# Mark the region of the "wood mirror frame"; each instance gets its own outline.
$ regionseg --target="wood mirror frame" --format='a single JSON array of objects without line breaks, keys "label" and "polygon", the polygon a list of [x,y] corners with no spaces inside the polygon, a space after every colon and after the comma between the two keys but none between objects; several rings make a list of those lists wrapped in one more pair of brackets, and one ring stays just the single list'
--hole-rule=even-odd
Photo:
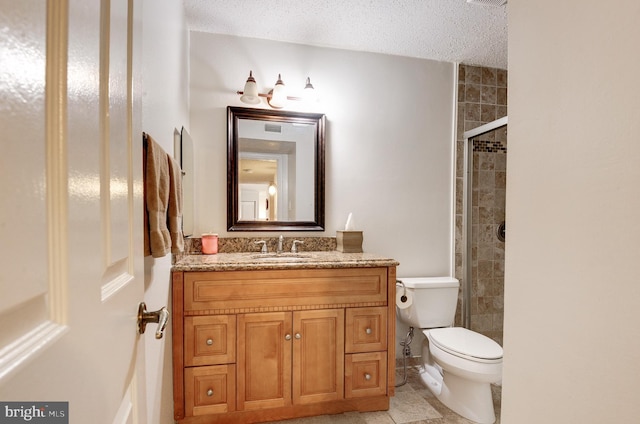
[{"label": "wood mirror frame", "polygon": [[[228,106],[227,111],[227,133],[228,137],[227,156],[227,231],[324,231],[325,211],[325,114],[247,108]],[[267,123],[287,123],[309,125],[313,125],[315,134],[314,161],[307,166],[313,166],[314,172],[313,219],[301,221],[293,220],[240,220],[239,164],[240,160],[239,152],[238,127],[241,120],[248,120],[263,121]]]}]

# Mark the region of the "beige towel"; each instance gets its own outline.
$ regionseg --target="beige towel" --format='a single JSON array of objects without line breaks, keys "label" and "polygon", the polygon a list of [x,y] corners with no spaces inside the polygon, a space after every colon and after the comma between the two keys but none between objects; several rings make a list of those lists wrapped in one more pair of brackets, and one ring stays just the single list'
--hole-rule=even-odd
[{"label": "beige towel", "polygon": [[145,134],[146,143],[144,167],[144,189],[145,207],[144,252],[145,256],[161,257],[167,255],[171,249],[171,239],[167,224],[167,214],[170,188],[169,163],[167,154],[149,135]]},{"label": "beige towel", "polygon": [[168,228],[170,233],[171,243],[171,251],[175,254],[184,252],[184,240],[182,228],[182,209],[183,205],[182,192],[182,171],[179,165],[171,156],[167,155],[169,170],[169,176],[170,184],[168,208]]}]

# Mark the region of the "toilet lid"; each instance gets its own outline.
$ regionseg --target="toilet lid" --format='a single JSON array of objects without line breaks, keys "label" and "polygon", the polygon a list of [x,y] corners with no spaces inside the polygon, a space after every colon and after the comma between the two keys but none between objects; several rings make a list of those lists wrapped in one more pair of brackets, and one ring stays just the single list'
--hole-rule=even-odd
[{"label": "toilet lid", "polygon": [[448,328],[441,328],[433,329],[428,331],[428,336],[431,342],[435,343],[438,347],[455,355],[463,356],[485,360],[493,360],[502,358],[503,354],[503,350],[501,346],[493,340],[485,336],[462,327],[450,327]]}]

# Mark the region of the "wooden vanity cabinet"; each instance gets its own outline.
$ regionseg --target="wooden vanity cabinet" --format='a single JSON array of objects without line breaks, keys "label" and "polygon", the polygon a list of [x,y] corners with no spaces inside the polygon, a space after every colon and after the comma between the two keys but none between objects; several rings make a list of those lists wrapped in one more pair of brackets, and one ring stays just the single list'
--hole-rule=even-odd
[{"label": "wooden vanity cabinet", "polygon": [[394,389],[395,349],[395,283],[395,267],[370,268],[306,269],[239,271],[173,271],[174,416],[177,421],[187,423],[246,423],[272,421],[305,416],[357,411],[387,410]]}]

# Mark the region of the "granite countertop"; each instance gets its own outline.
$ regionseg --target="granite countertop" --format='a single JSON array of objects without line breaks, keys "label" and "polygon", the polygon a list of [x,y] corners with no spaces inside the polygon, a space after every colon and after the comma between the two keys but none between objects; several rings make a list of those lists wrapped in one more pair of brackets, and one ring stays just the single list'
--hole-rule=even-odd
[{"label": "granite countertop", "polygon": [[285,253],[278,255],[274,253],[262,254],[258,252],[228,253],[221,253],[210,255],[184,255],[175,262],[172,268],[173,271],[214,271],[247,270],[292,269],[344,268],[363,267],[394,266],[400,265],[396,260],[369,253],[345,253],[337,251],[305,251],[297,254]]}]

